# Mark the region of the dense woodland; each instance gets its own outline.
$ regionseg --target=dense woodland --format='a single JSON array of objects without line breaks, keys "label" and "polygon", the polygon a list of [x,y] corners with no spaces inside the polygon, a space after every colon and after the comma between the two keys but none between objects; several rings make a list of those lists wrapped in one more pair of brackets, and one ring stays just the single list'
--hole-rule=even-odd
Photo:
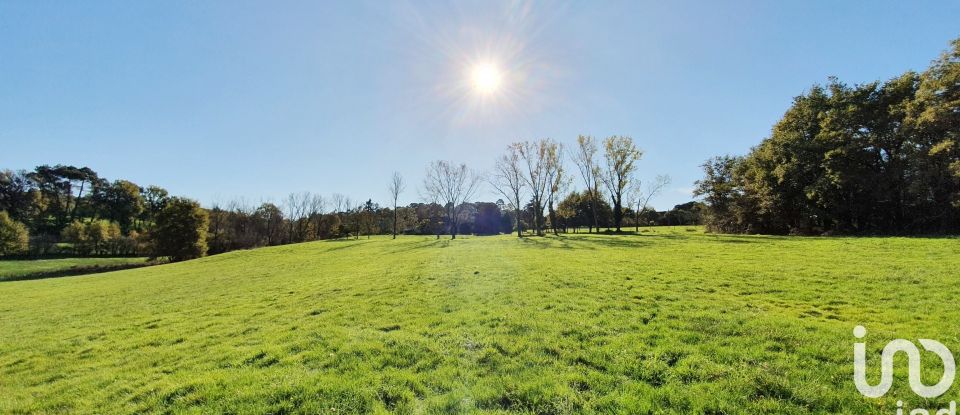
[{"label": "dense woodland", "polygon": [[706,201],[705,220],[709,229],[720,232],[792,234],[957,234],[960,230],[960,42],[959,38],[952,43],[952,47],[922,73],[908,72],[891,80],[850,86],[834,78],[826,85],[816,85],[803,95],[796,97],[769,137],[743,157],[721,156],[704,163],[705,178],[697,183],[697,193]]}]

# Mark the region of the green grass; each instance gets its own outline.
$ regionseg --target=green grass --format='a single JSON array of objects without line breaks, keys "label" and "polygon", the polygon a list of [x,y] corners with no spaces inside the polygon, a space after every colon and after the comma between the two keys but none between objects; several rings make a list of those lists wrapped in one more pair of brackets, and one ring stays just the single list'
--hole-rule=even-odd
[{"label": "green grass", "polygon": [[0,260],[0,281],[34,276],[51,275],[63,272],[78,272],[86,270],[93,270],[105,267],[118,267],[133,264],[141,264],[146,262],[147,258],[125,257],[117,258],[74,258],[27,260]]},{"label": "green grass", "polygon": [[[853,326],[866,325],[868,349],[875,355],[891,338],[934,338],[959,353],[960,240],[945,238],[811,238],[709,235],[682,227],[651,230],[628,236],[572,235],[545,238],[463,237],[456,240],[410,237],[316,242],[224,254],[188,262],[95,275],[0,283],[0,413],[523,413],[726,414],[895,413],[897,400],[932,408],[958,398],[957,387],[937,399],[923,401],[910,391],[900,358],[894,390],[882,399],[862,398],[852,383]],[[924,354],[926,383],[939,379],[936,359]],[[879,357],[869,361],[875,379]]]}]

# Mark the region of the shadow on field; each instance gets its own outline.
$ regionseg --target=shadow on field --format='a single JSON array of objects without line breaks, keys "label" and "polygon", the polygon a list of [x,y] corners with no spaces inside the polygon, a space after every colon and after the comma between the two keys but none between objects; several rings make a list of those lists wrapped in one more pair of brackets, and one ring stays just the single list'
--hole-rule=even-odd
[{"label": "shadow on field", "polygon": [[647,238],[639,239],[640,238],[630,237],[614,237],[592,238],[578,238],[577,242],[588,246],[591,245],[597,245],[605,247],[620,248],[638,248],[652,246],[655,242]]},{"label": "shadow on field", "polygon": [[678,240],[691,239],[691,236],[686,235],[672,234],[643,233],[630,235],[646,239],[659,239]]},{"label": "shadow on field", "polygon": [[0,278],[0,283],[6,282],[43,279],[93,274],[130,269],[152,266],[161,264],[163,262],[144,262],[142,263],[136,263],[109,265],[78,266],[60,270],[37,272]]},{"label": "shadow on field", "polygon": [[572,249],[574,248],[569,242],[565,236],[553,236],[547,237],[529,236],[520,239],[521,242],[538,249]]},{"label": "shadow on field", "polygon": [[396,249],[390,251],[390,253],[403,253],[431,247],[441,247],[441,248],[449,246],[449,239],[428,239],[412,243],[406,244]]},{"label": "shadow on field", "polygon": [[623,235],[618,234],[550,235],[543,237],[530,236],[523,238],[522,242],[533,247],[545,249],[587,249],[592,250],[600,247],[633,248],[647,247],[656,243],[655,239],[684,239],[671,235],[639,235],[628,233]]},{"label": "shadow on field", "polygon": [[337,246],[329,248],[326,252],[330,252],[342,250],[355,247],[366,244],[373,241],[367,240],[345,239],[331,239],[329,240],[325,240],[324,243],[331,244],[341,244],[341,246]]},{"label": "shadow on field", "polygon": [[806,237],[794,237],[778,235],[746,235],[724,234],[704,234],[705,239],[721,243],[748,244],[761,244],[768,243],[773,241],[798,240],[798,238],[808,238]]},{"label": "shadow on field", "polygon": [[716,242],[727,244],[753,244],[762,243],[763,241],[749,239],[737,237],[725,237],[723,238],[717,238]]}]

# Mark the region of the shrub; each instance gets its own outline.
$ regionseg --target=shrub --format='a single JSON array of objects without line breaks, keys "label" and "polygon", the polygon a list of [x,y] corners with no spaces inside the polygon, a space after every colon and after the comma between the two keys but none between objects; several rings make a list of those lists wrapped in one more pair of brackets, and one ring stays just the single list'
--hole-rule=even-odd
[{"label": "shrub", "polygon": [[119,224],[106,220],[96,220],[86,223],[76,220],[63,229],[61,236],[63,241],[72,244],[74,253],[80,255],[88,255],[93,254],[97,255],[108,254],[115,255],[136,253],[136,244],[131,238],[123,236]]},{"label": "shrub", "polygon": [[29,245],[29,235],[27,229],[22,223],[12,220],[6,211],[0,211],[0,256],[21,254],[27,252]]}]

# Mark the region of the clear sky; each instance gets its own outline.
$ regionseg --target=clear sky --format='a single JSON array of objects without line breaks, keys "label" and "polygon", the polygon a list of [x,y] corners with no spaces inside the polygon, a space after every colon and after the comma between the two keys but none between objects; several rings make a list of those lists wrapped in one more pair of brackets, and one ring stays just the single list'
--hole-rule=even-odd
[{"label": "clear sky", "polygon": [[[638,171],[641,179],[669,173],[674,183],[653,205],[661,209],[691,200],[690,189],[700,174],[698,165],[712,155],[744,153],[766,136],[795,96],[832,75],[852,84],[887,79],[907,70],[922,70],[960,34],[960,2],[882,1],[523,2],[285,1],[46,1],[0,0],[0,168],[30,169],[39,164],[70,164],[91,167],[105,177],[164,186],[175,194],[196,198],[205,204],[241,197],[251,202],[277,201],[290,192],[309,191],[386,202],[388,177],[397,170],[411,183],[401,201],[415,201],[426,163],[445,158],[485,171],[509,142],[547,137],[572,145],[578,134],[632,136],[645,152]],[[495,92],[482,93],[468,83],[477,64],[495,65],[501,83]],[[480,196],[495,201],[492,190]]]}]

